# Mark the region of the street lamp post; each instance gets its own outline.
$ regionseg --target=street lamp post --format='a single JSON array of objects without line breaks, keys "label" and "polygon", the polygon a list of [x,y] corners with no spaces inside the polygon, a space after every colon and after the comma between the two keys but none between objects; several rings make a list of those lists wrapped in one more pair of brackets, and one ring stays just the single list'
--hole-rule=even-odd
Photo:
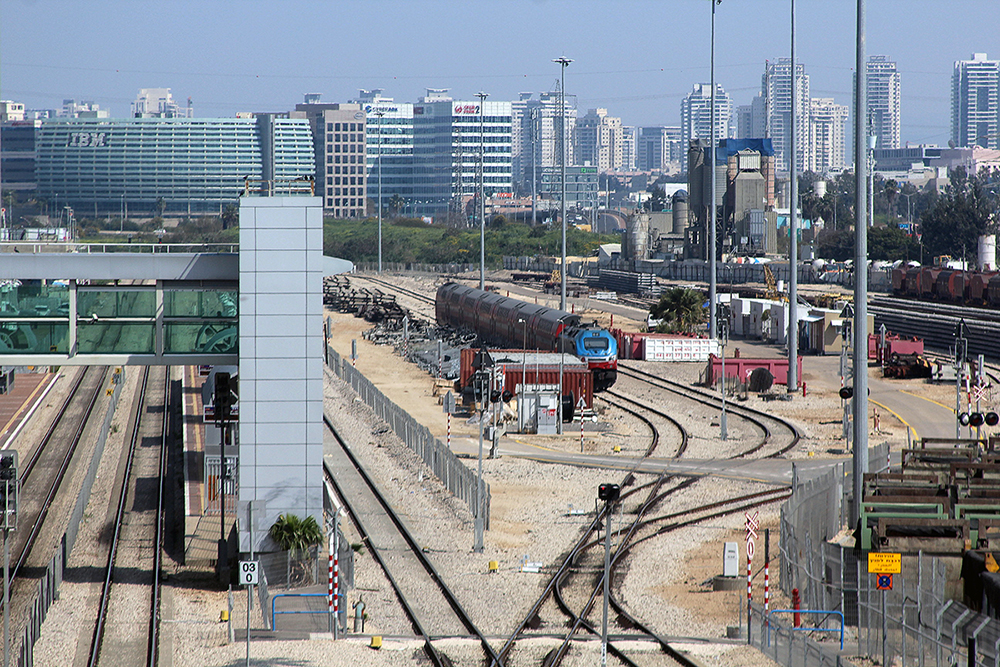
[{"label": "street lamp post", "polygon": [[863,477],[868,469],[868,448],[867,411],[868,394],[867,359],[867,228],[862,218],[867,208],[866,165],[865,142],[859,138],[865,136],[865,112],[867,108],[866,26],[865,22],[866,0],[857,0],[856,39],[854,134],[859,140],[855,140],[855,189],[857,222],[855,226],[854,287],[855,324],[853,328],[853,366],[854,384],[853,401],[854,423],[854,443],[852,466],[854,501],[851,512],[851,525],[855,525],[859,519],[863,487]]},{"label": "street lamp post", "polygon": [[381,157],[381,145],[382,137],[381,135],[382,119],[384,111],[379,110],[374,112],[378,119],[377,128],[377,150],[376,157],[378,170],[377,174],[378,184],[377,208],[378,222],[378,273],[382,274],[382,180]]},{"label": "street lamp post", "polygon": [[789,394],[794,393],[798,386],[797,366],[798,350],[797,269],[798,255],[798,181],[797,118],[798,93],[797,86],[798,79],[795,46],[795,0],[791,0],[791,91],[792,99],[790,115],[790,142],[791,146],[790,175],[789,256],[789,309],[787,339],[788,361],[788,369],[786,387]]},{"label": "street lamp post", "polygon": [[713,339],[717,337],[717,324],[716,303],[717,298],[716,259],[717,235],[716,218],[717,214],[716,201],[716,166],[715,161],[716,141],[716,95],[715,72],[715,22],[716,6],[722,0],[710,0],[711,8],[711,31],[710,84],[711,88],[710,107],[710,123],[711,127],[710,138],[709,164],[710,172],[710,207],[708,225],[709,274],[709,337]]},{"label": "street lamp post", "polygon": [[[566,311],[567,257],[566,241],[567,231],[566,208],[566,135],[565,121],[566,117],[565,90],[565,69],[573,60],[563,57],[552,60],[561,65],[560,104],[560,155],[561,185],[561,283],[560,310]],[[560,419],[560,435],[562,429]],[[561,391],[561,379],[560,381],[560,393]]]},{"label": "street lamp post", "polygon": [[480,121],[479,164],[479,193],[481,220],[480,257],[480,279],[479,290],[485,290],[485,235],[486,219],[485,208],[484,175],[485,168],[484,161],[484,103],[489,94],[481,91],[476,94],[480,101],[479,109]]},{"label": "street lamp post", "polygon": [[565,315],[558,320],[557,335],[557,349],[559,353],[559,375],[557,435],[563,435],[563,395],[564,373],[564,355],[562,334],[564,326],[563,320],[566,316]]}]

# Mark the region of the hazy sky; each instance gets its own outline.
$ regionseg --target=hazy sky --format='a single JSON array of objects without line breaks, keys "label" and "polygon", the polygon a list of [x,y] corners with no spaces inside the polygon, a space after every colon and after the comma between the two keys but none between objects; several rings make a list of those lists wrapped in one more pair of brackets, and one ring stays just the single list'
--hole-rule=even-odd
[{"label": "hazy sky", "polygon": [[[24,102],[30,108],[58,108],[64,98],[91,99],[121,118],[141,87],[170,87],[179,103],[191,96],[196,117],[231,116],[238,111],[288,110],[308,92],[322,93],[324,102],[354,99],[359,88],[380,88],[399,101],[416,101],[426,87],[450,88],[454,97],[467,100],[482,89],[494,99],[514,100],[519,92],[552,90],[560,70],[551,60],[562,55],[575,60],[567,69],[566,92],[578,95],[580,110],[603,106],[627,125],[679,124],[679,103],[696,82],[709,81],[710,0],[465,0],[273,0],[269,1],[3,0],[0,4],[0,97]],[[950,133],[950,77],[954,61],[980,51],[1000,59],[1000,2],[993,0],[868,0],[868,53],[890,55],[902,73],[902,141],[946,144]],[[759,89],[765,60],[789,56],[790,0],[724,0],[716,9],[716,78],[737,104],[747,104]],[[855,39],[855,2],[851,0],[797,0],[797,54],[811,78],[811,94],[851,105]]]}]

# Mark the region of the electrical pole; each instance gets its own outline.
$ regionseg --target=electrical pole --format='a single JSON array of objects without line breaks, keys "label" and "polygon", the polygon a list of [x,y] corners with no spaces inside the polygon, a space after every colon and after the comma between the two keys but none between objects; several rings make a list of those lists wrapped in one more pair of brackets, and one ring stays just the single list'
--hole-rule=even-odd
[{"label": "electrical pole", "polygon": [[854,500],[851,513],[851,526],[855,525],[860,519],[860,509],[863,491],[863,475],[868,469],[867,403],[868,399],[867,351],[867,229],[863,217],[867,208],[866,169],[865,123],[867,104],[866,77],[866,51],[865,0],[857,0],[856,42],[855,123],[856,217],[855,223],[856,241],[854,268],[855,289],[854,294],[854,308],[855,312],[853,349],[854,391],[853,397],[854,435],[852,465]]},{"label": "electrical pole", "polygon": [[560,101],[560,153],[561,181],[561,275],[560,310],[566,311],[567,257],[566,239],[567,233],[566,204],[566,162],[567,158],[566,145],[566,132],[565,69],[573,60],[563,57],[552,60],[560,64],[561,68]]},{"label": "electrical pole", "polygon": [[790,140],[791,148],[790,175],[789,260],[789,313],[787,337],[788,341],[788,370],[786,387],[789,394],[793,394],[797,390],[798,384],[797,366],[798,348],[797,278],[798,238],[798,190],[797,107],[799,98],[797,86],[798,82],[796,57],[795,24],[795,0],[791,0],[791,89]]},{"label": "electrical pole", "polygon": [[485,229],[486,225],[484,179],[484,103],[489,94],[479,91],[476,95],[480,101],[479,107],[480,125],[479,158],[479,190],[478,195],[480,203],[480,225],[481,229],[480,248],[480,279],[479,290],[485,290]]},{"label": "electrical pole", "polygon": [[714,339],[718,337],[718,326],[716,309],[717,297],[717,246],[716,167],[716,95],[715,72],[715,22],[716,6],[722,0],[710,0],[711,6],[711,31],[710,84],[711,88],[710,107],[710,148],[708,158],[706,162],[710,170],[710,201],[709,214],[707,223],[708,227],[709,277],[709,338]]},{"label": "electrical pole", "polygon": [[380,110],[375,112],[378,119],[378,134],[377,149],[378,183],[377,211],[378,215],[378,274],[382,273],[382,194],[381,146],[382,138],[381,134],[382,118],[385,112]]}]

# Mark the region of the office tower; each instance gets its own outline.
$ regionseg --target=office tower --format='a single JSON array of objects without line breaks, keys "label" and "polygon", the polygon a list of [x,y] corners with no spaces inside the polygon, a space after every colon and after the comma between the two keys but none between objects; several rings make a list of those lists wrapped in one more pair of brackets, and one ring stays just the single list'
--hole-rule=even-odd
[{"label": "office tower", "polygon": [[997,100],[1000,89],[1000,61],[988,60],[986,53],[974,53],[972,60],[955,61],[952,80],[952,120],[951,139],[957,147],[967,147],[1000,148],[1000,105]]},{"label": "office tower", "polygon": [[[807,169],[820,174],[842,171],[845,167],[845,127],[851,111],[847,106],[835,104],[833,98],[817,98],[810,100],[810,114],[808,118],[808,133],[799,133],[809,147]],[[798,127],[803,127],[806,123],[801,123]]]},{"label": "office tower", "polygon": [[897,70],[895,62],[883,55],[875,55],[870,57],[867,63],[867,98],[870,122],[877,140],[877,147],[888,149],[900,147],[900,74]]},{"label": "office tower", "polygon": [[[779,172],[789,172],[791,167],[790,156],[791,145],[792,73],[790,58],[781,58],[774,62],[768,62],[762,80],[762,94],[765,107],[765,119],[764,136],[771,138],[776,156],[776,165]],[[808,141],[803,140],[808,134],[808,115],[810,108],[810,83],[803,66],[800,62],[796,65],[797,93],[797,163],[799,171],[804,171],[811,162],[811,147]]]},{"label": "office tower", "polygon": [[393,203],[401,208],[394,213],[413,214],[416,205],[413,182],[414,164],[414,116],[412,103],[395,102],[392,98],[384,97],[381,89],[360,90],[358,99],[351,101],[360,105],[367,116],[366,134],[367,197],[384,211],[390,211]]},{"label": "office tower", "polygon": [[[695,84],[692,91],[681,101],[681,145],[686,149],[692,139],[701,139],[707,142],[711,141],[711,95],[710,84]],[[732,102],[720,84],[716,84],[715,114],[716,140],[729,137],[732,112]],[[687,171],[687,154],[685,151],[682,155],[682,169]]]},{"label": "office tower", "polygon": [[315,154],[316,195],[323,197],[323,207],[337,217],[362,217],[367,215],[366,140],[366,115],[359,103],[341,103],[323,104],[317,94],[305,95],[305,102],[297,105],[290,117],[307,119],[312,130]]},{"label": "office tower", "polygon": [[666,171],[679,168],[681,161],[681,127],[653,126],[639,128],[637,142],[637,169],[641,171]]},{"label": "office tower", "polygon": [[599,172],[621,170],[622,162],[622,127],[620,118],[609,116],[604,108],[589,109],[587,114],[578,120],[576,126],[576,160],[582,165],[588,164],[597,168]]}]

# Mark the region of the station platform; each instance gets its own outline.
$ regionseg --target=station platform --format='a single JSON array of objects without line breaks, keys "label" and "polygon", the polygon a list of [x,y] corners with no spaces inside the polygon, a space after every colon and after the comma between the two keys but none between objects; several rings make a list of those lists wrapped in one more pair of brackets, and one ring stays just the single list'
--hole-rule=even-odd
[{"label": "station platform", "polygon": [[[201,377],[196,366],[183,366],[182,371],[184,478],[185,523],[184,553],[186,566],[214,567],[218,556],[218,542],[221,536],[218,492],[214,489],[209,489],[205,482],[205,428],[215,428],[204,423],[201,389],[205,378]],[[235,519],[236,498],[231,494],[227,499],[226,523],[230,526]]]},{"label": "station platform", "polygon": [[8,447],[54,385],[60,373],[20,373],[16,374],[13,387],[8,393],[0,395],[0,449]]}]

